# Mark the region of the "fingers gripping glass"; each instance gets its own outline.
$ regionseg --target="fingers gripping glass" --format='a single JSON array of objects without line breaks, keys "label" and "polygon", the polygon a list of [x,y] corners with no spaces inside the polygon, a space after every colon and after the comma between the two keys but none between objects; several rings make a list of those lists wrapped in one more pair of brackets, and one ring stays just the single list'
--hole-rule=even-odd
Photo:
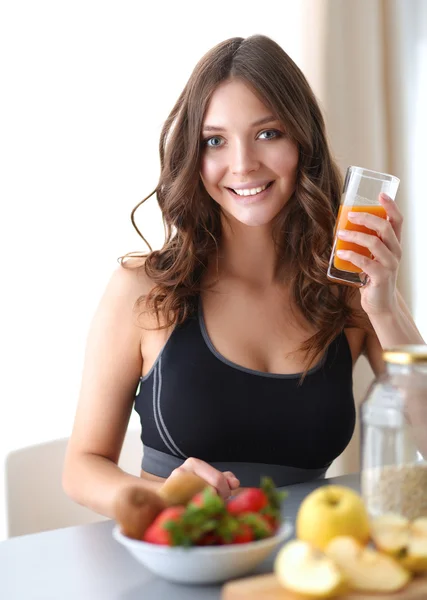
[{"label": "fingers gripping glass", "polygon": [[333,247],[330,259],[327,275],[328,279],[334,282],[360,287],[366,284],[367,276],[360,268],[348,261],[337,256],[336,251],[341,250],[350,250],[371,258],[372,254],[368,248],[358,245],[353,242],[345,241],[337,237],[338,230],[343,229],[377,235],[376,232],[361,225],[357,225],[349,221],[348,212],[365,212],[386,219],[387,215],[385,209],[381,205],[378,198],[380,193],[385,193],[394,201],[400,181],[401,180],[391,175],[365,169],[360,167],[350,166],[347,170],[334,235]]}]

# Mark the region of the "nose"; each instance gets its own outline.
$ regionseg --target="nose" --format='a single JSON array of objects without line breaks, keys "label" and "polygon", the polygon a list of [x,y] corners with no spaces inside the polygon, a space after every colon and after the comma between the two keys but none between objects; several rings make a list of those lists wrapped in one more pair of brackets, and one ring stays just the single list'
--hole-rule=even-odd
[{"label": "nose", "polygon": [[244,142],[235,143],[231,151],[230,162],[230,168],[233,174],[238,175],[245,175],[253,171],[255,171],[259,168],[260,164],[259,158],[257,156],[254,148],[252,148],[251,144]]}]

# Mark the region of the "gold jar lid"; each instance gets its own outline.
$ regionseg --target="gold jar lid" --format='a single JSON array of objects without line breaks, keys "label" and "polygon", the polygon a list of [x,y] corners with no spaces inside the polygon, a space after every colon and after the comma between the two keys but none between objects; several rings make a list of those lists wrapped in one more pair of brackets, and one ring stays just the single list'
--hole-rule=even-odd
[{"label": "gold jar lid", "polygon": [[407,364],[427,362],[427,345],[401,345],[386,349],[385,348],[382,355],[385,362],[396,364]]}]

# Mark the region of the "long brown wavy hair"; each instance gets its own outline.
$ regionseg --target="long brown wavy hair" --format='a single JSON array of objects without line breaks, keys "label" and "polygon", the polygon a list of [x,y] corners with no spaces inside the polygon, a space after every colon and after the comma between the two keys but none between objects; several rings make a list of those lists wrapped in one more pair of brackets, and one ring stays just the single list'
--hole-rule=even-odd
[{"label": "long brown wavy hair", "polygon": [[[202,148],[201,135],[203,119],[212,94],[221,83],[230,78],[237,78],[247,83],[283,124],[288,134],[297,144],[299,155],[295,192],[273,222],[273,236],[277,251],[277,278],[289,284],[294,304],[316,331],[300,348],[306,353],[306,371],[314,359],[345,326],[360,326],[361,312],[353,310],[349,304],[354,289],[329,283],[326,275],[332,246],[334,226],[340,202],[342,178],[329,150],[323,117],[315,97],[303,73],[279,45],[264,35],[255,35],[245,39],[236,36],[215,46],[198,63],[163,127],[160,139],[161,174],[156,189],[135,207],[131,216],[133,225],[151,250],[145,255],[144,269],[154,285],[148,295],[140,297],[136,306],[155,314],[159,327],[169,327],[183,322],[195,309],[198,297],[203,288],[203,276],[210,261],[216,258],[221,241],[221,215],[219,205],[210,198],[201,182],[200,171]],[[157,197],[165,227],[165,243],[159,251],[153,251],[136,226],[134,216],[136,209],[155,193]],[[120,260],[125,267],[128,254]]]}]

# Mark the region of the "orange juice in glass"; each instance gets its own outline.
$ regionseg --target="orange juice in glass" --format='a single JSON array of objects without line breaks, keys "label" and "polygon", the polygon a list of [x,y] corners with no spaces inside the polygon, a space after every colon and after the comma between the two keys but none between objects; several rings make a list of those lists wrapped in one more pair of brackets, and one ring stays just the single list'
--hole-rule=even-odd
[{"label": "orange juice in glass", "polygon": [[366,276],[361,269],[350,262],[335,255],[337,250],[350,250],[371,258],[371,253],[368,248],[338,238],[336,234],[339,229],[353,230],[377,236],[376,232],[361,225],[351,223],[348,219],[348,212],[366,212],[385,219],[387,215],[385,210],[379,203],[379,194],[384,192],[394,201],[400,181],[396,176],[365,169],[360,167],[350,166],[347,170],[343,191],[335,228],[335,232],[332,251],[327,276],[330,281],[360,287],[366,283]]}]

